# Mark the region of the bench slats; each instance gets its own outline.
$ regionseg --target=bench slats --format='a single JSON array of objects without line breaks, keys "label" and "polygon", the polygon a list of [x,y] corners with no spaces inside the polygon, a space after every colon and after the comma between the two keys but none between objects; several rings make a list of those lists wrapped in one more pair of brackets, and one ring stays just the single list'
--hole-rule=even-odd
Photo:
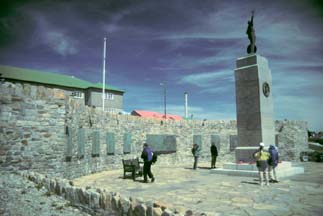
[{"label": "bench slats", "polygon": [[131,173],[131,177],[133,178],[134,182],[137,176],[142,176],[143,171],[138,158],[134,159],[132,159],[122,160],[123,164],[124,174],[124,178],[128,177],[127,176],[126,173]]}]

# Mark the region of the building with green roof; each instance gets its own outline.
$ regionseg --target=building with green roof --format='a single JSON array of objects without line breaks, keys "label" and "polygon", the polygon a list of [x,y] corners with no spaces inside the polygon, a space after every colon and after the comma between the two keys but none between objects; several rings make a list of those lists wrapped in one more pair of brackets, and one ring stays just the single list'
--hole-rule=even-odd
[{"label": "building with green roof", "polygon": [[[92,83],[72,76],[28,69],[9,66],[0,66],[0,78],[11,82],[28,83],[32,85],[40,85],[44,86],[48,88],[56,88],[64,90],[66,94],[79,100],[83,100],[86,105],[96,107],[102,107],[102,83]],[[122,112],[123,108],[123,97],[124,91],[120,89],[110,85],[105,85],[105,110],[117,113]]]}]

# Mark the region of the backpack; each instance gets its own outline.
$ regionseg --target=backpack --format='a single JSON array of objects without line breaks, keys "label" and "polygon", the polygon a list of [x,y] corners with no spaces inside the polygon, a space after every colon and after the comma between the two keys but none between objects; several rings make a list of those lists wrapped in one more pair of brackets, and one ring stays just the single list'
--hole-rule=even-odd
[{"label": "backpack", "polygon": [[157,162],[157,154],[153,154],[152,158],[152,162],[153,164]]}]

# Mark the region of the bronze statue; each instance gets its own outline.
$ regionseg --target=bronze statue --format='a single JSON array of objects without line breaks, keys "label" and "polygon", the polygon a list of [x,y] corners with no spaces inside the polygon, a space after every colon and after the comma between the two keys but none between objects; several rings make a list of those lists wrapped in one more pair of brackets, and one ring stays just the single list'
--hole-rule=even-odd
[{"label": "bronze statue", "polygon": [[256,53],[257,49],[256,44],[255,46],[256,38],[255,31],[253,27],[253,23],[254,11],[252,11],[252,14],[251,19],[252,20],[248,21],[248,25],[246,33],[248,36],[248,40],[249,38],[250,43],[247,48],[247,53],[250,54]]}]

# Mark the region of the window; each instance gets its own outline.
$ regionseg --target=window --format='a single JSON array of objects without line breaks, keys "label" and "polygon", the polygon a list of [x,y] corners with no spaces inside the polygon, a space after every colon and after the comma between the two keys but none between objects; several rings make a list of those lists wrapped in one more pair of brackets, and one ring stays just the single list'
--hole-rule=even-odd
[{"label": "window", "polygon": [[84,93],[79,91],[73,91],[71,95],[72,97],[77,98],[84,98]]},{"label": "window", "polygon": [[114,100],[114,94],[110,93],[105,93],[105,99],[110,100]]}]

